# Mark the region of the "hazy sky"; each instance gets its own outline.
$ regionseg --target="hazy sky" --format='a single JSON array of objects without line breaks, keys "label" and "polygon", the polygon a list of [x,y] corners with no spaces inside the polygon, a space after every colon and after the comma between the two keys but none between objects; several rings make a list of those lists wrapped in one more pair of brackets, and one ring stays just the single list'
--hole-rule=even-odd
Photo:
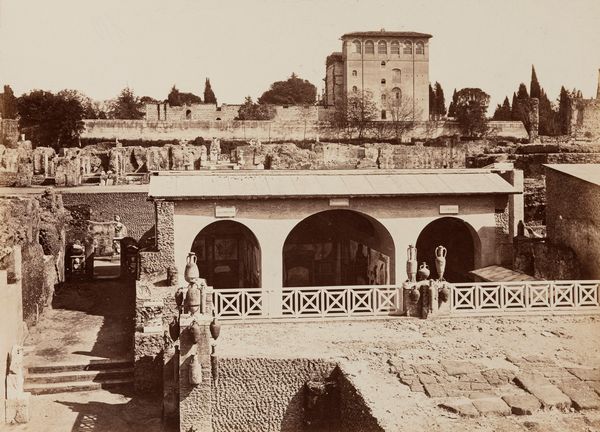
[{"label": "hazy sky", "polygon": [[556,99],[561,85],[580,88],[586,97],[595,96],[600,60],[600,0],[540,0],[374,1],[270,0],[266,1],[134,0],[0,0],[0,83],[10,84],[17,95],[37,87],[54,91],[64,88],[78,89],[95,99],[113,98],[127,84],[138,94],[164,99],[173,83],[181,90],[202,94],[205,78],[209,77],[219,102],[240,103],[247,94],[257,98],[273,81],[285,79],[293,72],[314,83],[322,91],[326,55],[341,49],[340,37],[343,33],[362,30],[409,30],[430,33],[430,80],[442,83],[448,101],[454,88],[479,87],[492,95],[492,105],[499,102],[523,81],[529,84],[530,68],[534,64],[541,83],[551,98]]}]

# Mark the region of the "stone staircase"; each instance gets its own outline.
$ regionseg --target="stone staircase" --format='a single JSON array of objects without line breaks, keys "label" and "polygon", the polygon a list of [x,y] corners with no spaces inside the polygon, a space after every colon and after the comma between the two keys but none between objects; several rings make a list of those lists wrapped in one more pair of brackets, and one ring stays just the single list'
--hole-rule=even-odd
[{"label": "stone staircase", "polygon": [[73,364],[63,363],[37,365],[32,365],[27,368],[24,390],[34,395],[69,392],[89,391],[103,389],[126,389],[131,387],[133,383],[133,362],[125,359],[103,359],[99,360],[91,360],[86,363]]}]

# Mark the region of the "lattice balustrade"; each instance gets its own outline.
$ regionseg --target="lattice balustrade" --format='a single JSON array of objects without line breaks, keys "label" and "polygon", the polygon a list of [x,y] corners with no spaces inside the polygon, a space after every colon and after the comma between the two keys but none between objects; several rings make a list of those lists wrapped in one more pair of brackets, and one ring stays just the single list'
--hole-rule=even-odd
[{"label": "lattice balustrade", "polygon": [[216,314],[221,319],[241,319],[262,318],[266,316],[266,297],[262,289],[217,289],[213,291],[213,302]]},{"label": "lattice balustrade", "polygon": [[600,281],[531,281],[533,282],[470,283],[453,284],[450,308],[453,313],[486,312],[511,312],[545,310],[583,310],[600,309],[599,297]]}]

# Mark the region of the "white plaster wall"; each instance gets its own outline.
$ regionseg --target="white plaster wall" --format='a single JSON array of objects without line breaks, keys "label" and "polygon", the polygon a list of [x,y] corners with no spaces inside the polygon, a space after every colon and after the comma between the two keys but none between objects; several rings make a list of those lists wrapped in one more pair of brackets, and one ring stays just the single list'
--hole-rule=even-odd
[{"label": "white plaster wall", "polygon": [[434,197],[364,198],[350,199],[349,207],[331,207],[328,199],[313,199],[229,200],[210,201],[196,200],[176,201],[175,206],[175,258],[182,284],[186,257],[197,234],[209,224],[224,219],[215,217],[215,206],[236,207],[236,215],[234,220],[245,225],[255,234],[261,249],[262,263],[261,276],[263,289],[270,291],[279,291],[282,285],[282,249],[286,238],[295,225],[307,217],[321,211],[336,209],[345,209],[357,211],[368,215],[379,221],[389,232],[394,242],[396,253],[395,267],[396,283],[403,281],[406,277],[407,245],[415,245],[420,232],[431,222],[446,215],[439,215],[439,205],[459,205],[459,214],[452,216],[462,219],[472,227],[475,238],[475,267],[481,267],[500,263],[496,251],[496,230],[494,214],[496,206],[506,204],[506,198],[500,200],[492,196],[452,197]]}]

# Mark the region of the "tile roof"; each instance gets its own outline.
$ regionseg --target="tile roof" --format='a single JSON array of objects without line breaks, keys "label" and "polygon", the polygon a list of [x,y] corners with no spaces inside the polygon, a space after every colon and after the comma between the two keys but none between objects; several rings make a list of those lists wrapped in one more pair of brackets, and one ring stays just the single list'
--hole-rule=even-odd
[{"label": "tile roof", "polygon": [[600,164],[544,164],[545,167],[580,179],[596,185],[600,186]]},{"label": "tile roof", "polygon": [[473,195],[521,193],[499,175],[488,170],[468,170],[380,170],[374,171],[352,170],[326,171],[309,170],[263,171],[206,171],[161,173],[151,176],[149,194],[150,198],[179,199],[208,199],[231,198],[247,199],[264,198],[358,197],[445,195]]}]

